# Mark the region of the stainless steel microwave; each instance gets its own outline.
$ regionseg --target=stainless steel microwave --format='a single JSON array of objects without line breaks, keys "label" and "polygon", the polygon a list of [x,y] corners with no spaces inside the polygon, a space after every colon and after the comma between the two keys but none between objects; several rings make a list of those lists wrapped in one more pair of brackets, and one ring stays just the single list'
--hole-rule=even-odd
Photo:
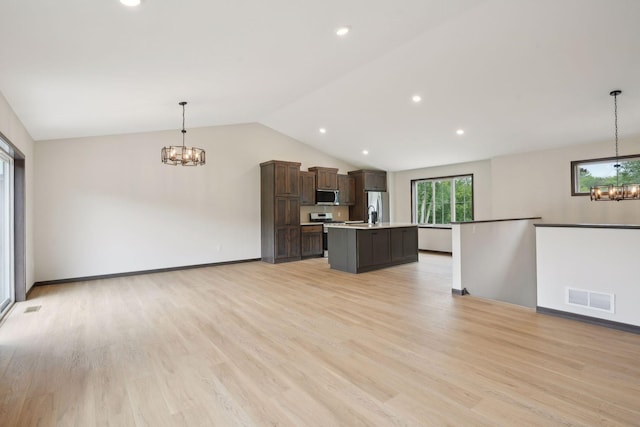
[{"label": "stainless steel microwave", "polygon": [[335,190],[316,190],[316,205],[339,205],[339,191]]}]

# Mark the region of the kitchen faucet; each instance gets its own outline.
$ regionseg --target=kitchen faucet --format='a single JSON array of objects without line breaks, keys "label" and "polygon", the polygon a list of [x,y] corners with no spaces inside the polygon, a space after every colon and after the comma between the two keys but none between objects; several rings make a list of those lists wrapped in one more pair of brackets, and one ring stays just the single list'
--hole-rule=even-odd
[{"label": "kitchen faucet", "polygon": [[378,214],[374,205],[369,205],[368,210],[368,223],[370,224],[374,224],[377,222],[377,218]]}]

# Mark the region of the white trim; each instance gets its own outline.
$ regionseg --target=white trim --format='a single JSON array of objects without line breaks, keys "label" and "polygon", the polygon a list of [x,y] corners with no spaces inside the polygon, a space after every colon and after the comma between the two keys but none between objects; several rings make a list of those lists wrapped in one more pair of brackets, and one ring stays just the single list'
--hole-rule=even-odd
[{"label": "white trim", "polygon": [[6,227],[5,231],[4,242],[0,242],[3,245],[8,249],[8,259],[0,259],[0,263],[4,264],[2,271],[6,271],[7,275],[0,280],[6,281],[8,288],[8,298],[5,298],[4,291],[0,295],[0,317],[4,315],[10,308],[15,301],[15,289],[14,252],[15,249],[14,240],[14,165],[13,158],[0,149],[0,161],[5,162],[9,167],[8,180],[4,183],[6,191],[6,196],[7,200],[1,202],[5,211],[4,216],[8,220],[6,224],[0,224],[1,227]]}]

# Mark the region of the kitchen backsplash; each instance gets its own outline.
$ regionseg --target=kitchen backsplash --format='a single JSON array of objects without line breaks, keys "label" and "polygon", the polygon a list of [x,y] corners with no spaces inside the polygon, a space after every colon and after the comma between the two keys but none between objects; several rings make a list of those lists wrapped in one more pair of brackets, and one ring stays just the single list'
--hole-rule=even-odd
[{"label": "kitchen backsplash", "polygon": [[317,206],[301,206],[300,211],[300,219],[302,223],[309,222],[309,213],[314,212],[329,212],[333,213],[334,220],[349,220],[349,206],[328,206],[319,205]]}]

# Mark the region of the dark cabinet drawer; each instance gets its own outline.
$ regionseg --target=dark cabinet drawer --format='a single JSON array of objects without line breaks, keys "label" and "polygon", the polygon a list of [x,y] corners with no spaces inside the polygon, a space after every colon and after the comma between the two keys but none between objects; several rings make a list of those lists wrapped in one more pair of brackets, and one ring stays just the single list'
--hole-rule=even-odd
[{"label": "dark cabinet drawer", "polygon": [[322,225],[306,225],[301,227],[301,257],[322,256],[323,254],[323,229]]}]

